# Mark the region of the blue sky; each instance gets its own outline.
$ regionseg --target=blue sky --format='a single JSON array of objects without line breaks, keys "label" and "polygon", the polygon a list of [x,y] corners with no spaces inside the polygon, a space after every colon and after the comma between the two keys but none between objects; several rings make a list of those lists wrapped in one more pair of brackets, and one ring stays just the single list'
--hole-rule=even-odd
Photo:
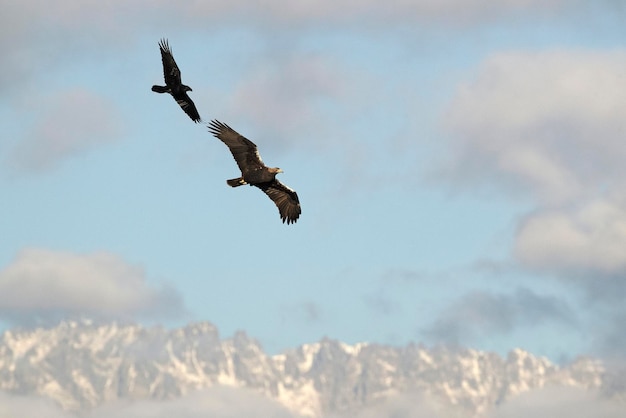
[{"label": "blue sky", "polygon": [[[211,320],[226,338],[240,328],[259,340],[270,354],[327,336],[349,342],[453,344],[504,353],[517,346],[559,362],[583,354],[613,357],[623,348],[626,287],[626,206],[624,158],[626,154],[626,10],[619,1],[500,1],[497,6],[479,0],[299,3],[271,0],[260,7],[234,0],[207,3],[62,1],[51,11],[35,1],[9,2],[0,20],[0,42],[5,58],[0,80],[0,118],[4,131],[0,145],[0,234],[0,315],[5,327],[38,324],[61,318],[90,317],[175,326],[191,321]],[[256,188],[229,188],[224,181],[239,174],[227,148],[184,114],[171,97],[149,91],[163,79],[158,40],[166,37],[203,120],[219,119],[256,143],[266,164],[284,169],[279,180],[298,191],[303,213],[297,225],[283,225],[274,204]]]}]

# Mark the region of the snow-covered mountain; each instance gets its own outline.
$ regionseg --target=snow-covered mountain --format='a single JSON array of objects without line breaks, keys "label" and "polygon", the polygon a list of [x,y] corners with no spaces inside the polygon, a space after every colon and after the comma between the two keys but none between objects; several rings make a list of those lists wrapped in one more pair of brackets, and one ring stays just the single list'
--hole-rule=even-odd
[{"label": "snow-covered mountain", "polygon": [[366,405],[403,393],[420,393],[478,416],[504,401],[531,389],[554,385],[604,390],[612,396],[622,397],[626,390],[608,378],[602,362],[588,358],[580,358],[563,368],[521,350],[513,350],[505,359],[496,354],[472,350],[430,349],[415,345],[396,347],[368,344],[350,345],[327,339],[273,356],[264,353],[258,342],[241,332],[228,339],[221,339],[215,326],[206,322],[171,330],[158,327],[147,328],[135,325],[99,324],[84,322],[62,322],[55,328],[4,332],[0,340],[0,389],[12,393],[40,395],[51,398],[70,411],[84,410],[118,399],[174,398],[198,389],[222,385],[250,388],[281,403],[295,413],[311,417],[354,411]]}]

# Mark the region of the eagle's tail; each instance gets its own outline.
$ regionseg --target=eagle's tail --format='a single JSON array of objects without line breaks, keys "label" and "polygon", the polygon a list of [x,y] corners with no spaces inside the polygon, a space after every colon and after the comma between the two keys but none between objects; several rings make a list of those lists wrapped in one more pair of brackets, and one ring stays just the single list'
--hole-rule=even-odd
[{"label": "eagle's tail", "polygon": [[227,184],[232,187],[237,187],[243,185],[247,184],[246,183],[242,177],[239,177],[239,178],[227,180]]},{"label": "eagle's tail", "polygon": [[153,85],[152,87],[152,91],[154,92],[161,93],[165,93],[169,92],[169,88],[167,86],[163,86]]}]

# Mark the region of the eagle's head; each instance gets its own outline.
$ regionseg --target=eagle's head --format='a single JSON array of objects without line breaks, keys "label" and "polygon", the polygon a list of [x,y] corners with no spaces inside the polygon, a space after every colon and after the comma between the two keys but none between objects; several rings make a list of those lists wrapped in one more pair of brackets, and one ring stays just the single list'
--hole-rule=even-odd
[{"label": "eagle's head", "polygon": [[192,91],[192,88],[186,85],[183,86],[184,90],[185,91]]},{"label": "eagle's head", "polygon": [[283,173],[283,170],[277,167],[273,167],[275,168],[270,168],[270,172],[274,174]]}]

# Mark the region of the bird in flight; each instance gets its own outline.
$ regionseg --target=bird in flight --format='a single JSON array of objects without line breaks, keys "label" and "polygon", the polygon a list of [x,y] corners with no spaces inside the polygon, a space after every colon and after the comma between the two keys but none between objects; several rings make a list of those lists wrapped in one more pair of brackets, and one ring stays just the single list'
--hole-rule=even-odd
[{"label": "bird in flight", "polygon": [[262,161],[256,145],[224,123],[214,120],[208,126],[209,131],[217,138],[227,145],[241,171],[241,177],[227,180],[227,184],[232,187],[236,187],[247,184],[258,187],[277,205],[283,223],[291,224],[296,222],[302,212],[297,193],[276,179],[276,174],[284,172],[279,168],[267,167]]},{"label": "bird in flight", "polygon": [[193,101],[188,96],[187,91],[193,91],[189,86],[182,84],[180,71],[173,57],[171,49],[168,43],[167,39],[162,39],[159,43],[163,66],[165,86],[153,85],[151,90],[158,93],[167,93],[171,94],[178,104],[193,121],[197,123],[202,121]]}]

